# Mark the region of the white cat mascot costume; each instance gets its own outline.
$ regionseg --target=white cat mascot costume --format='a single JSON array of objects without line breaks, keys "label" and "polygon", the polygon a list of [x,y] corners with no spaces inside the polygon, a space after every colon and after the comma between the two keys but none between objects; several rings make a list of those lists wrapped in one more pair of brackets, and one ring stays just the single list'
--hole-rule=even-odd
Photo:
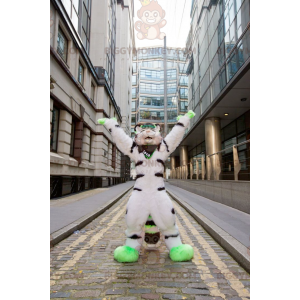
[{"label": "white cat mascot costume", "polygon": [[191,118],[195,116],[194,111],[189,111],[188,113],[177,118],[178,121],[168,135],[163,139],[159,131],[161,127],[157,124],[153,124],[149,123],[135,126],[136,134],[134,139],[130,138],[118,124],[115,118],[109,119],[101,119],[97,122],[105,126],[110,131],[118,148],[135,162],[137,174],[133,192],[127,204],[126,217],[127,229],[125,233],[127,237],[125,246],[121,246],[115,249],[114,258],[119,262],[134,262],[138,260],[140,248],[144,237],[143,226],[148,223],[151,218],[153,221],[149,223],[157,226],[164,237],[166,245],[170,252],[170,258],[174,261],[186,261],[192,259],[193,255],[193,249],[190,245],[182,244],[175,218],[175,211],[171,201],[165,190],[163,175],[164,169],[164,163],[170,155],[180,143]]}]

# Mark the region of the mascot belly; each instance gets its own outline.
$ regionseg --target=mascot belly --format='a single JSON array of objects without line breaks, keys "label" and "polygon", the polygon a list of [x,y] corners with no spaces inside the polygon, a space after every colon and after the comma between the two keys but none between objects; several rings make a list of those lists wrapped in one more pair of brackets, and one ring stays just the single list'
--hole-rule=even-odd
[{"label": "mascot belly", "polygon": [[126,135],[124,131],[118,124],[115,118],[109,119],[101,119],[97,122],[103,125],[110,131],[117,146],[124,154],[129,156],[135,162],[137,175],[136,180],[132,194],[127,204],[126,215],[125,214],[127,228],[125,232],[127,238],[124,246],[117,247],[114,252],[114,258],[119,262],[137,262],[139,255],[139,251],[144,241],[149,245],[155,245],[163,235],[170,257],[174,261],[187,261],[193,258],[194,251],[190,245],[182,244],[178,228],[176,222],[175,211],[171,200],[166,193],[163,176],[165,167],[164,163],[173,151],[178,147],[189,124],[191,118],[195,116],[194,112],[190,111],[185,115],[177,118],[178,121],[168,135],[163,139],[160,132],[160,125],[149,123],[135,126],[136,136],[132,139]]}]

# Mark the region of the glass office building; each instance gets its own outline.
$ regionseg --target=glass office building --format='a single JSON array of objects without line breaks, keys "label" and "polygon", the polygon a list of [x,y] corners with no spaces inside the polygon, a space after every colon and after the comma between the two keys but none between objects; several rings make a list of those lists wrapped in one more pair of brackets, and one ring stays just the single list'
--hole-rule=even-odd
[{"label": "glass office building", "polygon": [[[143,48],[138,50],[134,58],[133,66],[132,89],[132,119],[131,128],[132,136],[134,136],[134,128],[137,123],[159,123],[163,131],[165,117],[164,112],[164,57],[163,48]],[[188,105],[188,79],[186,75],[186,64],[185,66],[186,57],[183,52],[167,47],[167,114],[168,130],[169,132],[176,122],[176,117],[180,114],[186,114]]]},{"label": "glass office building", "polygon": [[[238,147],[238,153],[241,164],[241,170],[238,175],[240,180],[250,180],[250,174],[250,53],[250,0],[193,0],[191,10],[191,25],[186,44],[189,54],[186,62],[188,79],[188,108],[196,112],[196,117],[192,119],[190,127],[181,144],[188,156],[188,161],[194,165],[193,172],[188,167],[188,178],[195,177],[196,163],[200,164],[199,168],[201,171],[201,160],[196,160],[203,156],[206,164],[207,156],[223,150],[220,155],[221,175],[214,178],[214,171],[210,179],[218,179],[229,180],[234,178],[233,155],[232,146],[245,142],[246,143]],[[173,154],[175,167],[181,166],[180,152],[176,150]],[[214,168],[214,160],[211,167]]]}]

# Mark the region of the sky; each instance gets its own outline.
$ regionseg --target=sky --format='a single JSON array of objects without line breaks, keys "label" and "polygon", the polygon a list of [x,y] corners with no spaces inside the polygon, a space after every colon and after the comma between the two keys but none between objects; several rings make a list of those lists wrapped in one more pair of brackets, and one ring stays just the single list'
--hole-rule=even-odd
[{"label": "sky", "polygon": [[[191,4],[192,0],[158,0],[158,2],[165,11],[166,12],[165,19],[167,23],[160,31],[165,33],[167,38],[167,47],[185,48],[185,43],[189,32],[190,26],[190,16]],[[135,36],[136,48],[139,48],[155,46],[163,46],[164,42],[165,41],[157,39],[153,40],[146,40],[148,39],[141,40],[137,38],[137,31],[135,30]],[[141,20],[137,16],[137,12],[142,6],[140,0],[134,0],[134,23]]]}]

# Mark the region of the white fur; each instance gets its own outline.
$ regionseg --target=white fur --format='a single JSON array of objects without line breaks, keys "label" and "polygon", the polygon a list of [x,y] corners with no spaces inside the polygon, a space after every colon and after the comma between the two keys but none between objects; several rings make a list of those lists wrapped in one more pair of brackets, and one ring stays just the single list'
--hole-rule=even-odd
[{"label": "white fur", "polygon": [[[175,216],[172,212],[173,207],[172,202],[166,192],[166,190],[158,191],[158,188],[164,188],[164,178],[155,176],[156,173],[164,173],[164,167],[161,163],[157,162],[158,159],[165,161],[181,142],[187,126],[189,125],[189,120],[188,116],[184,116],[178,121],[185,126],[175,125],[169,134],[165,138],[169,151],[169,153],[163,141],[161,141],[160,150],[156,150],[150,159],[146,159],[143,153],[139,153],[137,145],[133,148],[131,154],[131,149],[134,140],[127,136],[121,127],[116,127],[117,121],[110,119],[105,121],[105,125],[110,131],[117,146],[124,154],[129,156],[136,163],[143,160],[143,165],[136,166],[136,173],[145,175],[137,179],[134,187],[143,190],[141,191],[134,190],[128,202],[126,218],[127,228],[125,232],[127,237],[126,245],[139,250],[142,243],[143,235],[142,229],[146,222],[149,215],[151,215],[154,221],[164,236],[179,234],[177,226],[175,222]],[[176,237],[170,237],[165,240],[168,249],[181,245],[182,243],[179,235]],[[140,236],[140,239],[130,239],[134,235]]]}]

